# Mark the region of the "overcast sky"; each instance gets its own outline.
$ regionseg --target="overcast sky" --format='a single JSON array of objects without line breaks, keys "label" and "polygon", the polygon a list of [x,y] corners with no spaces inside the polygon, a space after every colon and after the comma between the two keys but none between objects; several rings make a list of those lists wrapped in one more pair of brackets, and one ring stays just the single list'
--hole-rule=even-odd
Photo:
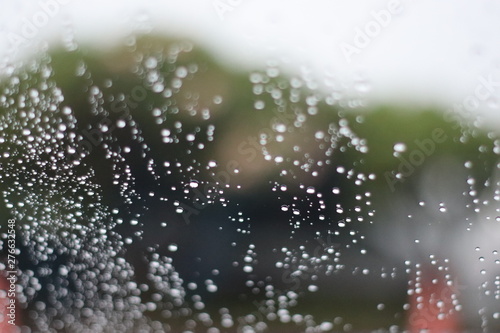
[{"label": "overcast sky", "polygon": [[261,67],[268,59],[275,59],[294,72],[307,72],[348,95],[358,88],[371,99],[385,101],[437,102],[445,106],[466,101],[472,104],[477,89],[485,92],[477,109],[497,118],[500,113],[500,86],[494,84],[500,81],[500,2],[492,0],[444,0],[440,1],[420,0],[369,0],[347,1],[325,0],[186,0],[96,1],[64,0],[0,0],[2,8],[0,15],[0,45],[4,63],[13,38],[19,38],[31,46],[33,40],[48,38],[72,31],[78,40],[106,44],[136,29],[190,37],[209,48],[223,62],[232,66]]}]

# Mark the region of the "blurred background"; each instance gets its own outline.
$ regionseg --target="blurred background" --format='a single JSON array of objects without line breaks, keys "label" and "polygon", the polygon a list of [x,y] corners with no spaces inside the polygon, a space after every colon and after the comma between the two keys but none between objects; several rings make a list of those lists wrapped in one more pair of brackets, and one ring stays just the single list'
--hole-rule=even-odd
[{"label": "blurred background", "polygon": [[[499,4],[493,1],[357,1],[349,4],[331,1],[293,1],[221,0],[170,2],[41,0],[5,2],[0,18],[0,132],[2,271],[0,290],[2,332],[393,332],[492,332],[500,330],[500,184],[499,171],[500,45],[497,40]],[[17,293],[16,328],[7,323],[7,264],[9,219],[16,219]]]}]

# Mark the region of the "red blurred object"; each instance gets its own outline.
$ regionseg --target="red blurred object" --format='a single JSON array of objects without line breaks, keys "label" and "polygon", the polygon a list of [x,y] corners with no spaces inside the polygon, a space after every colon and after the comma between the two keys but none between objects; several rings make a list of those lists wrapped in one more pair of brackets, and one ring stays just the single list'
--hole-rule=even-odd
[{"label": "red blurred object", "polygon": [[457,302],[458,292],[457,283],[449,284],[442,273],[433,267],[429,267],[420,271],[410,283],[410,290],[412,290],[410,297],[410,309],[408,319],[408,329],[410,333],[421,332],[432,333],[461,332],[461,326],[460,313],[456,310],[454,302]]}]

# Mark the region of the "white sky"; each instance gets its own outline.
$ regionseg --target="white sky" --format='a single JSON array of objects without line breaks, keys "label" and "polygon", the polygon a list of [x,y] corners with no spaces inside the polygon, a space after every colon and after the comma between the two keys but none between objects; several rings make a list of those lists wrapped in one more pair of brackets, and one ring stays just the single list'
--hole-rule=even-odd
[{"label": "white sky", "polygon": [[[27,38],[28,42],[57,35],[71,27],[78,41],[84,40],[108,45],[109,41],[129,33],[133,27],[193,38],[214,52],[220,60],[233,66],[259,67],[270,57],[284,62],[291,70],[299,72],[309,71],[323,83],[326,79],[347,95],[355,91],[354,87],[370,87],[365,94],[372,100],[427,103],[437,102],[447,106],[473,95],[481,77],[491,75],[494,82],[500,81],[500,2],[495,0],[400,0],[401,13],[391,14],[390,22],[374,33],[366,47],[360,47],[349,63],[340,48],[347,43],[355,46],[356,29],[378,28],[372,11],[387,10],[392,0],[365,0],[349,1],[327,0],[144,0],[100,1],[90,0],[0,0],[0,37],[0,72],[7,58],[5,54],[10,52],[8,37],[14,33],[23,38],[27,25],[38,22],[34,38]],[[500,84],[477,108],[500,122]],[[216,11],[216,4],[225,12]],[[42,18],[50,17],[45,23]]]}]

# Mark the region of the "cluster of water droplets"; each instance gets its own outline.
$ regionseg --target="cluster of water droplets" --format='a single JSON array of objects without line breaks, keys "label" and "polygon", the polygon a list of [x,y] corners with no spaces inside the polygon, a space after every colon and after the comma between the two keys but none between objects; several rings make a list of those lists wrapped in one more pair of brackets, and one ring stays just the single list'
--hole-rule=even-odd
[{"label": "cluster of water droplets", "polygon": [[[373,224],[375,213],[371,185],[383,175],[358,169],[369,150],[369,142],[355,132],[352,125],[365,121],[363,115],[349,118],[332,97],[310,88],[316,86],[303,77],[286,78],[274,62],[266,70],[251,72],[242,85],[252,101],[233,114],[230,109],[239,107],[223,74],[209,68],[211,62],[189,56],[194,50],[190,42],[174,42],[161,46],[150,45],[144,49],[133,42],[127,45],[128,55],[106,64],[110,74],[103,77],[89,57],[75,51],[76,66],[68,68],[68,86],[58,86],[59,67],[47,53],[15,71],[5,80],[0,93],[0,160],[3,201],[9,213],[19,221],[20,257],[19,300],[26,309],[33,331],[118,332],[134,331],[155,332],[221,332],[228,330],[259,333],[281,324],[310,333],[354,328],[339,315],[322,321],[303,310],[295,310],[303,297],[320,292],[326,278],[347,274],[354,276],[378,275],[381,279],[396,279],[397,267],[371,267],[349,262],[349,258],[368,255],[364,226]],[[237,137],[223,117],[238,117],[238,112],[245,113],[244,121],[259,119],[250,129],[256,141],[242,141],[235,153],[230,138]],[[453,290],[455,283],[445,261],[431,257],[429,264],[443,272],[443,282],[452,289],[453,308],[443,305],[438,317],[462,309]],[[499,276],[484,269],[483,294],[498,301],[500,291]],[[408,295],[419,294],[421,265],[407,261],[405,274],[415,277],[409,282]],[[472,177],[468,183],[476,214],[493,206],[478,196]],[[269,217],[264,218],[247,194],[261,190]],[[497,248],[490,254],[479,253],[479,262],[499,263]],[[499,208],[492,214],[486,212],[488,223],[499,223]],[[395,154],[406,151],[405,143],[395,143]],[[343,156],[349,152],[361,157],[353,163]],[[492,202],[498,203],[500,196],[497,181]],[[203,258],[221,255],[222,259],[205,262]],[[448,209],[444,202],[436,209],[444,214]],[[240,300],[247,305],[242,311],[235,305]],[[386,305],[379,303],[375,308],[382,312]],[[70,81],[78,82],[73,92]],[[259,241],[254,234],[267,236]],[[267,224],[277,226],[269,232]],[[188,235],[198,232],[192,240]]]}]

